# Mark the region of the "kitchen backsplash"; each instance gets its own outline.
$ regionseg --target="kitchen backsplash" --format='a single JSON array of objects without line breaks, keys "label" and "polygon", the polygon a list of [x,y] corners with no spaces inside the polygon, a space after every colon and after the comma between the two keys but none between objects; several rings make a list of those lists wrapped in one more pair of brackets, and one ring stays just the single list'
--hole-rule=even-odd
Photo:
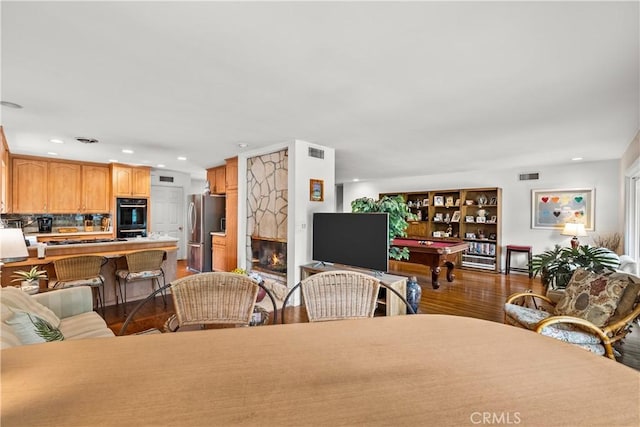
[{"label": "kitchen backsplash", "polygon": [[[58,232],[57,228],[76,228],[80,231],[85,231],[85,221],[90,221],[87,225],[93,224],[93,231],[101,231],[102,219],[112,217],[108,214],[22,214],[2,214],[0,216],[4,222],[10,222],[14,220],[22,221],[22,225],[24,233],[38,233],[38,217],[52,217],[52,225],[54,233]],[[113,227],[113,223],[111,220],[111,227]]]}]

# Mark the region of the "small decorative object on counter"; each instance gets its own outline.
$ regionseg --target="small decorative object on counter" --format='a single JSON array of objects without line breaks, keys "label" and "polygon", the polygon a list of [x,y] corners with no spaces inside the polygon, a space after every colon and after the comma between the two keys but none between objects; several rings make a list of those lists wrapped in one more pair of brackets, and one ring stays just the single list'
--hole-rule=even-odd
[{"label": "small decorative object on counter", "polygon": [[[422,290],[415,276],[412,276],[407,279],[406,296],[407,301],[413,310],[417,315],[418,309],[419,303],[421,299]],[[411,314],[410,313],[407,309],[407,314]]]},{"label": "small decorative object on counter", "polygon": [[29,271],[24,271],[20,270],[15,272],[11,277],[15,277],[11,282],[21,282],[21,290],[29,294],[34,294],[38,293],[39,289],[39,280],[47,277],[46,271],[42,270],[37,270],[37,266],[33,266]]}]

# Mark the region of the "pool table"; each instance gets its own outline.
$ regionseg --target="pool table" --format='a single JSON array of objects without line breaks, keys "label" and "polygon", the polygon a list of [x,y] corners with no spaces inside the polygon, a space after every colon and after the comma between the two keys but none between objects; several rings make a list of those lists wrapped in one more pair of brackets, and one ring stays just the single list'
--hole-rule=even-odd
[{"label": "pool table", "polygon": [[447,272],[446,277],[448,282],[452,282],[455,276],[453,271],[457,254],[468,248],[468,243],[456,241],[440,241],[422,240],[402,238],[397,238],[393,240],[393,246],[402,247],[407,247],[410,251],[408,262],[426,265],[430,267],[432,275],[432,285],[434,289],[439,289],[439,274],[443,265],[447,267]]}]

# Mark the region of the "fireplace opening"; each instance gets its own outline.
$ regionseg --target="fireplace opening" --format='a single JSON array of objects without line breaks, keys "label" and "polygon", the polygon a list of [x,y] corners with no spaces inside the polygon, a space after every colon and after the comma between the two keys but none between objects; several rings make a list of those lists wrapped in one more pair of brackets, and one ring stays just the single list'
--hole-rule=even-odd
[{"label": "fireplace opening", "polygon": [[252,270],[260,270],[274,273],[282,275],[286,275],[287,269],[287,245],[286,241],[257,237],[251,236],[252,265]]}]

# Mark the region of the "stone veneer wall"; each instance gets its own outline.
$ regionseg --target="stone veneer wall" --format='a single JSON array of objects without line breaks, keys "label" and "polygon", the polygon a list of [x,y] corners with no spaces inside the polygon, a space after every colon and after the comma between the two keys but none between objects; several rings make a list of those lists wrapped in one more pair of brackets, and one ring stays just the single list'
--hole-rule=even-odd
[{"label": "stone veneer wall", "polygon": [[251,260],[251,235],[269,239],[276,239],[280,241],[286,241],[288,228],[287,222],[288,196],[288,149],[247,159],[247,233],[246,238],[247,260]]}]

